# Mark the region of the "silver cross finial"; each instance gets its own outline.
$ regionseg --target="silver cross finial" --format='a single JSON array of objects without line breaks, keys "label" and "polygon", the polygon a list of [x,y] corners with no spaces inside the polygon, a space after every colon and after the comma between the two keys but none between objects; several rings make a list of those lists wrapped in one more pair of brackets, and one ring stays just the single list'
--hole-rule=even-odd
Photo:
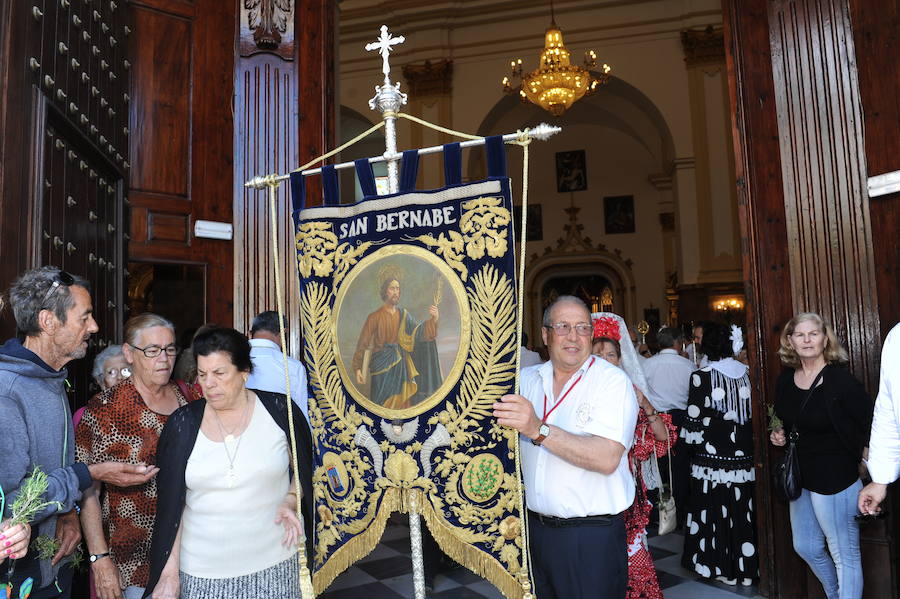
[{"label": "silver cross finial", "polygon": [[368,44],[364,47],[367,51],[378,50],[382,57],[383,61],[383,66],[382,70],[386,80],[389,76],[390,71],[389,54],[392,50],[392,46],[405,42],[405,36],[392,37],[389,33],[386,25],[382,25],[380,30],[381,34],[377,41]]}]

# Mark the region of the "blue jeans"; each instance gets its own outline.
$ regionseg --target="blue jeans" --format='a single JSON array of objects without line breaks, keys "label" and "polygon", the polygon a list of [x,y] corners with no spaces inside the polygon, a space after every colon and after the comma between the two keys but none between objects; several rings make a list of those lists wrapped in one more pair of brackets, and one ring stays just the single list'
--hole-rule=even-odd
[{"label": "blue jeans", "polygon": [[823,495],[804,489],[800,497],[790,503],[790,515],[794,550],[804,559],[823,586],[828,599],[858,599],[862,598],[863,580],[859,541],[859,527],[854,518],[857,512],[857,496],[863,484],[858,480],[847,488],[833,495]]}]

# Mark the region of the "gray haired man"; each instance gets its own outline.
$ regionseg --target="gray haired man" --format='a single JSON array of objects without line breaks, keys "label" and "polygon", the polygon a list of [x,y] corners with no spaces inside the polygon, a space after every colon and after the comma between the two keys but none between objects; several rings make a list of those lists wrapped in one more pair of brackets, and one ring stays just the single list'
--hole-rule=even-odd
[{"label": "gray haired man", "polygon": [[74,433],[65,389],[66,363],[86,356],[89,337],[99,329],[93,317],[88,281],[54,267],[48,266],[27,271],[15,281],[8,293],[20,338],[10,339],[0,347],[0,482],[6,497],[4,519],[10,516],[10,508],[32,468],[38,467],[47,475],[49,483],[43,499],[51,505],[32,518],[32,536],[46,535],[60,540],[60,549],[50,560],[42,560],[33,552],[18,560],[14,567],[0,572],[0,582],[12,583],[15,597],[21,583],[29,577],[35,582],[30,599],[70,597],[72,570],[60,565],[75,549],[82,536],[74,505],[94,479],[118,486],[141,484],[156,475],[158,468],[108,462],[88,466],[74,461]]}]

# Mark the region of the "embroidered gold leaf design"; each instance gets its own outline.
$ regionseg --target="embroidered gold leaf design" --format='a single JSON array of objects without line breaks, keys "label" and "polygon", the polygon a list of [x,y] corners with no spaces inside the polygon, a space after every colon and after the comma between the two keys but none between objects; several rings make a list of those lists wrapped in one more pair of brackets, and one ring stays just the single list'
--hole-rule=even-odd
[{"label": "embroidered gold leaf design", "polygon": [[332,285],[334,289],[338,288],[340,283],[350,269],[368,249],[373,245],[372,242],[364,242],[354,246],[348,243],[344,243],[339,245],[334,253],[334,262],[335,266]]},{"label": "embroidered gold leaf design", "polygon": [[332,312],[329,303],[332,294],[326,285],[312,281],[307,283],[300,300],[300,312],[306,339],[305,354],[310,382],[314,390],[314,401],[310,402],[312,430],[314,438],[324,438],[331,433],[337,445],[350,448],[339,455],[340,459],[346,466],[349,490],[343,498],[334,498],[328,487],[327,464],[317,467],[313,475],[315,497],[325,500],[332,519],[320,518],[316,525],[316,564],[321,565],[330,548],[345,536],[358,534],[366,529],[375,517],[380,494],[371,494],[363,477],[372,470],[371,460],[352,444],[355,432],[360,425],[373,426],[372,419],[358,411],[353,404],[348,403],[336,364],[333,339]]},{"label": "embroidered gold leaf design", "polygon": [[346,426],[351,425],[346,419],[346,399],[341,384],[339,373],[334,361],[331,339],[332,333],[330,325],[332,313],[329,304],[329,290],[325,285],[315,282],[309,282],[301,298],[300,311],[304,333],[307,335],[305,355],[309,370],[310,381],[315,390],[316,401],[314,403],[317,409],[321,411],[325,422],[339,420]]},{"label": "embroidered gold leaf design", "polygon": [[326,222],[307,222],[300,225],[295,235],[295,241],[297,252],[298,270],[305,279],[313,275],[321,277],[329,275],[333,269],[333,253],[338,246],[337,237],[333,232],[331,224]]},{"label": "embroidered gold leaf design", "polygon": [[466,253],[470,258],[475,260],[483,258],[486,252],[490,257],[498,258],[504,256],[507,251],[507,238],[510,221],[510,212],[502,206],[502,197],[483,197],[463,202],[462,206],[464,211],[460,219],[460,229],[466,237]]},{"label": "embroidered gold leaf design", "polygon": [[468,276],[468,269],[463,262],[464,257],[463,254],[464,241],[463,237],[459,232],[450,230],[447,234],[442,233],[436,238],[431,235],[422,235],[415,238],[417,240],[431,247],[435,247],[437,254],[441,255],[450,267],[456,270],[460,273],[460,277],[464,282]]},{"label": "embroidered gold leaf design", "polygon": [[505,518],[500,524],[499,531],[503,538],[507,540],[513,540],[520,535],[520,519],[510,515]]},{"label": "embroidered gold leaf design", "polygon": [[[523,543],[520,523],[517,527],[519,481],[515,474],[498,471],[490,463],[482,467],[469,456],[487,456],[499,447],[513,446],[515,435],[493,419],[491,406],[507,390],[514,375],[514,366],[500,360],[515,348],[513,281],[490,263],[471,275],[466,291],[471,308],[472,340],[457,399],[428,421],[443,423],[454,442],[435,458],[430,479],[423,476],[414,455],[422,449],[413,443],[401,450],[388,443],[382,448],[385,454],[384,476],[375,480],[370,455],[352,444],[359,425],[374,426],[371,419],[357,411],[355,404],[345,395],[336,363],[330,288],[312,281],[305,285],[300,308],[306,336],[306,356],[310,380],[316,394],[310,406],[314,437],[332,439],[335,446],[347,448],[339,453],[348,473],[347,494],[339,499],[330,490],[325,466],[317,467],[314,474],[314,492],[317,504],[322,506],[316,526],[316,563],[318,585],[325,585],[356,556],[364,555],[377,541],[389,512],[409,509],[405,498],[419,492],[430,503],[431,515],[452,531],[454,542],[488,551],[495,557],[473,563],[497,564],[484,571],[497,584],[508,585],[507,577],[520,573]],[[462,236],[451,232],[449,237],[422,236],[419,240],[433,247],[465,279],[469,274],[462,262],[465,258]],[[328,257],[337,271],[346,273],[367,249],[337,246]],[[489,253],[490,235],[485,234],[484,251]],[[465,479],[466,468],[472,475]]]},{"label": "embroidered gold leaf design", "polygon": [[395,484],[399,485],[412,482],[418,474],[419,468],[415,460],[408,454],[402,451],[394,451],[387,459],[385,463],[385,473],[390,480]]},{"label": "embroidered gold leaf design", "polygon": [[441,414],[430,419],[430,423],[446,420],[445,425],[457,445],[470,445],[477,434],[469,429],[480,429],[484,418],[492,418],[492,404],[499,399],[508,388],[508,383],[514,376],[514,363],[501,362],[501,358],[510,350],[515,330],[514,322],[515,314],[511,279],[489,263],[475,274],[468,292],[471,309],[472,339],[470,347],[470,355],[463,373],[458,400],[455,405],[448,405],[445,417]]}]

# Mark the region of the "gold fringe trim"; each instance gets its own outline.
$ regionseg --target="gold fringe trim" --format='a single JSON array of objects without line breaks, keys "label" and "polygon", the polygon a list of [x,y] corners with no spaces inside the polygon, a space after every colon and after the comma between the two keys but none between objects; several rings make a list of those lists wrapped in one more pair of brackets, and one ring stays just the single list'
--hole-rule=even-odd
[{"label": "gold fringe trim", "polygon": [[377,513],[366,530],[354,537],[338,549],[312,576],[313,585],[316,595],[321,594],[333,582],[336,577],[358,561],[373,551],[383,535],[387,520],[392,513],[401,510],[401,493],[399,488],[389,488],[384,491],[384,495]]},{"label": "gold fringe trim", "polygon": [[[454,533],[454,527],[448,523],[440,514],[436,513],[431,503],[425,498],[421,498],[418,502],[420,513],[424,518],[431,533],[444,553],[462,565],[491,582],[508,599],[522,599],[526,596],[522,585],[516,577],[508,571],[502,563],[489,554],[469,544],[462,542]],[[525,519],[520,514],[520,520],[524,526]],[[412,493],[420,493],[415,489]]]},{"label": "gold fringe trim", "polygon": [[316,595],[323,593],[337,576],[374,550],[383,535],[389,516],[395,512],[407,513],[411,511],[411,495],[416,493],[418,510],[439,546],[448,556],[493,584],[508,599],[526,599],[532,595],[524,590],[522,584],[502,563],[486,552],[459,540],[452,526],[438,513],[419,490],[390,488],[385,490],[378,512],[367,529],[353,538],[336,551],[312,576],[313,585]]}]

